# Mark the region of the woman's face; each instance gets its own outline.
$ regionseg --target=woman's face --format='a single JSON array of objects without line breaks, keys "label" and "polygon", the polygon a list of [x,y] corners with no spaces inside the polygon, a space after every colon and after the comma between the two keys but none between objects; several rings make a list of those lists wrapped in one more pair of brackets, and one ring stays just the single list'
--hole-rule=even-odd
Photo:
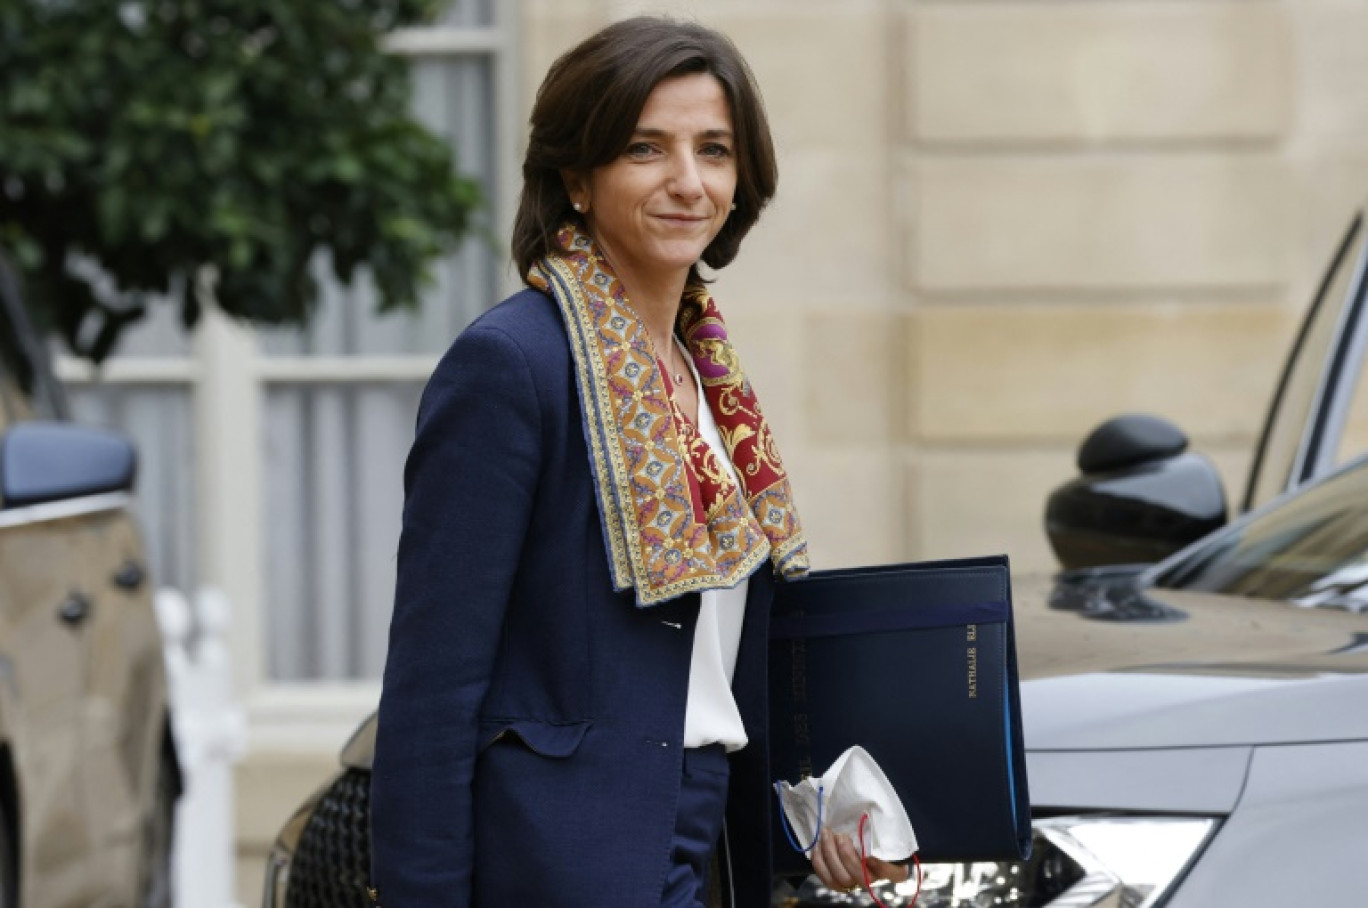
[{"label": "woman's face", "polygon": [[630,141],[620,157],[582,177],[566,176],[571,199],[583,207],[588,227],[621,277],[649,284],[684,276],[721,229],[729,214],[737,181],[733,126],[726,97],[719,81],[710,74],[689,74],[662,81],[650,93]]}]

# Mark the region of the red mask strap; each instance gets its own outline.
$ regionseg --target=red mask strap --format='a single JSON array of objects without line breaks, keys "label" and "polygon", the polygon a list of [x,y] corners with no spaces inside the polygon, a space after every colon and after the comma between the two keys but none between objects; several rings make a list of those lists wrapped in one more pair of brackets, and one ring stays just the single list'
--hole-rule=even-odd
[{"label": "red mask strap", "polygon": [[[861,865],[866,891],[878,908],[888,908],[873,891],[867,862],[868,858],[865,842],[865,828],[869,818],[868,813],[864,813],[861,818],[858,829],[858,834],[861,857]],[[918,900],[923,881],[923,875],[921,863],[918,855],[915,852],[912,856],[916,875],[917,883],[912,899],[908,904],[908,908],[914,908]]]}]

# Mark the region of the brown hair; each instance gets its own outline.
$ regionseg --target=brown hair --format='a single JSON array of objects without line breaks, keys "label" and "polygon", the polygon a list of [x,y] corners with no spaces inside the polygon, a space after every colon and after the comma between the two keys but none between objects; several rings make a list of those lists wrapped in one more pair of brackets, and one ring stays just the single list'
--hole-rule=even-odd
[{"label": "brown hair", "polygon": [[523,168],[523,186],[512,234],[512,255],[521,275],[550,251],[561,251],[555,235],[561,225],[581,217],[574,211],[562,179],[562,171],[586,173],[619,157],[629,142],[650,93],[661,81],[684,74],[705,73],[717,78],[729,103],[737,158],[736,206],[701,258],[711,268],[722,268],[735,258],[741,241],[776,191],[777,166],[767,119],[753,75],[733,43],[720,33],[697,24],[654,17],[636,17],[614,23],[591,36],[556,60],[539,88],[530,118],[531,131]]}]

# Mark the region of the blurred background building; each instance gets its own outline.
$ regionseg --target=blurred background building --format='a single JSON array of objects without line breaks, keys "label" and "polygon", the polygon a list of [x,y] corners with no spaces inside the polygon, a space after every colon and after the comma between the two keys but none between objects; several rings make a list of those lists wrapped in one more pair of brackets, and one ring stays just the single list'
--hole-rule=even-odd
[{"label": "blurred background building", "polygon": [[554,56],[611,19],[646,10],[696,18],[731,35],[751,62],[764,92],[781,160],[780,196],[715,286],[787,458],[819,567],[1007,551],[1021,571],[1051,569],[1041,518],[1046,492],[1072,476],[1074,447],[1094,424],[1121,411],[1148,411],[1174,418],[1218,464],[1235,499],[1292,330],[1353,208],[1368,198],[1368,10],[1361,0],[784,0],[456,0],[438,24],[392,36],[389,49],[412,60],[417,114],[454,144],[462,167],[487,187],[489,240],[472,240],[444,265],[420,315],[375,318],[366,285],[330,288],[318,319],[306,332],[255,333],[212,317],[187,341],[169,311],[139,328],[101,373],[64,361],[79,417],[122,426],[142,443],[141,509],[160,582],[185,589],[217,584],[234,602],[233,665],[249,724],[248,754],[238,773],[239,901],[256,901],[264,852],[292,804],[318,781],[353,725],[376,704],[391,600],[403,467],[422,381],[461,326],[517,285],[505,252],[530,97]]}]

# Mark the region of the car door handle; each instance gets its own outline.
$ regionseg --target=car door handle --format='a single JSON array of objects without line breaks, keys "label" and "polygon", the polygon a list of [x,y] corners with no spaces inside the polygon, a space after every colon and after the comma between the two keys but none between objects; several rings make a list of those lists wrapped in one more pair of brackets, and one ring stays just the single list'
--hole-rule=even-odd
[{"label": "car door handle", "polygon": [[59,608],[58,613],[61,619],[68,624],[75,625],[79,624],[87,618],[91,610],[91,603],[88,597],[78,591],[72,591]]},{"label": "car door handle", "polygon": [[133,559],[129,559],[114,575],[113,582],[118,586],[127,590],[135,590],[142,585],[146,577],[146,572],[142,564]]}]

